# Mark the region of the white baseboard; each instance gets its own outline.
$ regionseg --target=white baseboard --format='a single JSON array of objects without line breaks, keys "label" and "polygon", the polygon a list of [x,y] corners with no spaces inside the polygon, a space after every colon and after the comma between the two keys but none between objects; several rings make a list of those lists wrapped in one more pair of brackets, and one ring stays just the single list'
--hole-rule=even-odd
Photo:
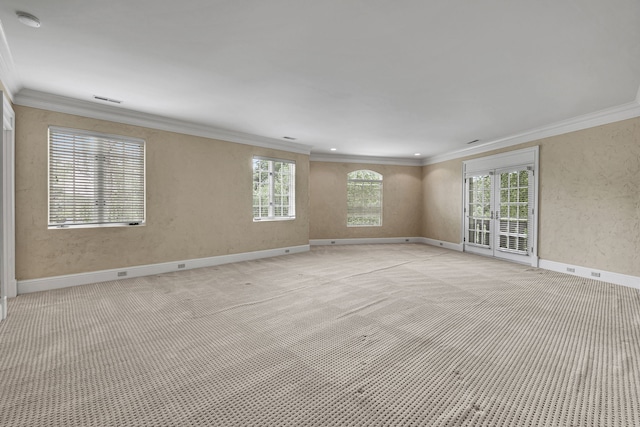
[{"label": "white baseboard", "polygon": [[[317,239],[311,240],[309,245],[304,245],[204,258],[114,269],[85,273],[17,281],[18,294],[22,294],[122,279],[131,278],[219,265],[309,251],[310,245],[385,244],[394,243],[420,243],[462,252],[464,245],[421,237],[402,237],[398,238],[369,238],[347,239]],[[539,259],[539,268],[607,282],[619,285],[640,289],[640,277],[628,275],[552,261]],[[7,317],[7,296],[0,298],[0,320]]]},{"label": "white baseboard", "polygon": [[463,245],[454,243],[421,237],[396,237],[392,238],[358,238],[336,239],[314,239],[310,240],[310,246],[331,245],[347,245],[370,244],[384,244],[407,243],[418,243],[435,246],[462,252],[463,248]]},{"label": "white baseboard", "polygon": [[640,277],[633,276],[580,266],[541,259],[540,258],[539,263],[540,268],[563,273],[591,279],[597,280],[638,289],[640,289]]},{"label": "white baseboard", "polygon": [[336,239],[314,239],[310,240],[310,246],[331,245],[347,245],[370,244],[382,244],[405,243],[417,243],[420,238],[416,237],[396,237],[392,238],[358,238]]},{"label": "white baseboard", "polygon": [[[536,257],[532,259],[533,265],[543,269],[565,273],[602,281],[624,286],[640,289],[640,277],[631,276],[612,272],[551,261],[542,259]],[[433,246],[440,247],[456,251],[463,252],[464,248],[462,243],[457,244],[423,237],[406,237],[402,238],[370,238],[348,239],[322,239],[310,240],[311,246],[322,245],[368,244],[391,243],[420,243]],[[572,268],[574,272],[566,270]]]},{"label": "white baseboard", "polygon": [[434,246],[440,247],[460,252],[464,251],[463,250],[463,244],[459,243],[454,243],[427,238],[421,237],[417,240],[421,243],[429,245]]},{"label": "white baseboard", "polygon": [[6,296],[2,296],[4,297],[0,298],[0,321],[6,318],[7,316],[7,298]]},{"label": "white baseboard", "polygon": [[309,245],[299,245],[301,246],[288,247],[204,258],[170,262],[138,266],[76,274],[18,281],[18,294],[22,294],[82,285],[158,274],[226,264],[284,255],[309,251]]}]

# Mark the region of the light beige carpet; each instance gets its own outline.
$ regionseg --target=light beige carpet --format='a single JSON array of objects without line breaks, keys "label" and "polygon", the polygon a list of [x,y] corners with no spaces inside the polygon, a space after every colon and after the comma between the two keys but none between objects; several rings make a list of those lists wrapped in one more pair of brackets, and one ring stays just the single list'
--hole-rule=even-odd
[{"label": "light beige carpet", "polygon": [[318,247],[307,253],[136,279],[130,279],[21,296],[10,301],[8,318],[0,324],[0,425],[5,426],[489,426],[640,426],[640,294],[638,290],[426,246],[408,244]]}]

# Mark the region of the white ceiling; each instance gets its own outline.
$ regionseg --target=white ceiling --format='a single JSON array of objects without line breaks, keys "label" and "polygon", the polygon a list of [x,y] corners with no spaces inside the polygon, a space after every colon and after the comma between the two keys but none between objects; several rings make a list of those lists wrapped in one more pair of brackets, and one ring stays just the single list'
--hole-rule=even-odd
[{"label": "white ceiling", "polygon": [[[550,124],[637,101],[640,78],[640,0],[368,0],[134,0],[2,0],[0,18],[12,59],[4,55],[10,75],[4,79],[14,95],[27,89],[94,102],[94,94],[124,101],[118,108],[122,108],[269,138],[295,137],[297,143],[312,145],[312,153],[346,155],[414,158],[414,152],[426,157],[463,149],[471,139],[485,143]],[[36,15],[43,24],[37,30],[19,23],[14,13],[19,10]]]}]

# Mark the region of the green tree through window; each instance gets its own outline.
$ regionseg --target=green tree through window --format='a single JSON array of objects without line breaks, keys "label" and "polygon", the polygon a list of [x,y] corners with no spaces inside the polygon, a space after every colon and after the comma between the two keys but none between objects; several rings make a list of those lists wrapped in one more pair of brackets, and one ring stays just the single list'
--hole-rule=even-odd
[{"label": "green tree through window", "polygon": [[295,163],[291,161],[254,157],[253,162],[253,214],[254,220],[287,219],[291,219],[295,218]]},{"label": "green tree through window", "polygon": [[347,226],[382,226],[382,200],[383,176],[376,172],[369,170],[358,170],[349,173],[347,183]]}]

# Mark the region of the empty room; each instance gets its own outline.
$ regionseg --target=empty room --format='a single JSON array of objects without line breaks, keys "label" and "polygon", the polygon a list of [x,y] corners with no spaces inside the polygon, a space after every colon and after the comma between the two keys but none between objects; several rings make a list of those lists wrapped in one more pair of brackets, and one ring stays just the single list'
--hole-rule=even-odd
[{"label": "empty room", "polygon": [[640,4],[637,0],[475,1],[141,0],[3,0],[0,6],[0,85],[3,125],[0,155],[0,426],[487,426],[640,427]]}]

